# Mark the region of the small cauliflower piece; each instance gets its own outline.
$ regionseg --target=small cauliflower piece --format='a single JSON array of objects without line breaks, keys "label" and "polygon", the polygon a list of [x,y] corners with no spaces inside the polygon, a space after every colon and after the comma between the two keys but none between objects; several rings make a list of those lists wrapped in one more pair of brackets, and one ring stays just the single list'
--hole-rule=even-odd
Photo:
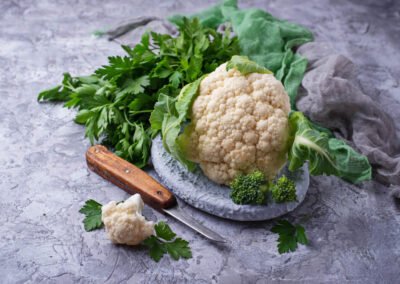
[{"label": "small cauliflower piece", "polygon": [[132,245],[137,245],[154,233],[154,223],[151,221],[147,221],[141,213],[144,206],[144,204],[139,194],[135,194],[125,201],[118,204],[114,201],[112,201],[102,207],[102,221],[104,224],[109,239],[114,243]]},{"label": "small cauliflower piece", "polygon": [[227,71],[226,63],[221,65],[213,72],[203,79],[200,85],[199,93],[192,106],[191,122],[184,134],[188,142],[185,151],[188,159],[199,164],[205,175],[216,183],[228,185],[237,175],[250,173],[259,170],[264,173],[267,179],[273,179],[285,163],[287,156],[287,143],[289,134],[288,117],[290,110],[289,98],[281,82],[276,79],[273,75],[254,73],[243,75],[237,70],[233,68]]}]

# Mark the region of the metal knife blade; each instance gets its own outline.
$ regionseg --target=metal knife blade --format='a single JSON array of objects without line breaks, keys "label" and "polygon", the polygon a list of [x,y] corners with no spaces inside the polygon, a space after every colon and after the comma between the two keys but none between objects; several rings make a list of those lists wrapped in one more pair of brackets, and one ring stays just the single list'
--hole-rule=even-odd
[{"label": "metal knife blade", "polygon": [[227,242],[224,238],[210,229],[206,227],[183,212],[179,208],[175,197],[170,191],[145,172],[132,164],[114,154],[101,145],[96,145],[89,148],[86,154],[86,158],[88,167],[99,175],[131,194],[139,193],[146,204],[157,210],[165,213],[173,217],[186,225],[210,240],[217,242]]},{"label": "metal knife blade", "polygon": [[203,225],[188,215],[183,212],[182,211],[179,207],[178,205],[175,206],[167,209],[163,209],[164,212],[170,216],[171,216],[194,230],[208,239],[215,242],[220,242],[224,243],[227,241],[222,236],[208,228]]}]

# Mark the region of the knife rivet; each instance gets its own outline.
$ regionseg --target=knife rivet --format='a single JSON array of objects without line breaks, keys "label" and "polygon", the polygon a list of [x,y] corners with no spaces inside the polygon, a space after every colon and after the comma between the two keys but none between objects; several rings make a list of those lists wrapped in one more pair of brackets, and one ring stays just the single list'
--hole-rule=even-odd
[{"label": "knife rivet", "polygon": [[157,191],[158,196],[159,195],[162,195],[162,192],[161,191]]},{"label": "knife rivet", "polygon": [[130,173],[130,170],[129,169],[125,169],[125,173],[128,173],[126,174]]}]

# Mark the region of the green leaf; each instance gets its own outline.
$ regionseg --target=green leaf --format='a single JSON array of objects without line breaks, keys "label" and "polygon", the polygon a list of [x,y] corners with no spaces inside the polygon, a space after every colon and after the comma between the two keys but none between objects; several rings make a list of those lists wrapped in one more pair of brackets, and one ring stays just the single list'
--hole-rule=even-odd
[{"label": "green leaf", "polygon": [[298,247],[296,240],[296,239],[289,236],[280,236],[278,239],[279,244],[278,245],[278,252],[281,254],[289,252],[294,252]]},{"label": "green leaf", "polygon": [[62,91],[62,86],[60,85],[56,86],[56,87],[42,91],[38,96],[38,101],[44,100],[51,101],[65,101],[69,99],[68,97],[68,93]]},{"label": "green leaf", "polygon": [[88,84],[84,84],[75,89],[75,93],[82,97],[87,96],[94,96],[97,90],[98,89],[93,86]]},{"label": "green leaf", "polygon": [[90,231],[101,228],[103,225],[101,218],[101,209],[102,205],[96,201],[91,199],[86,201],[84,206],[79,210],[79,212],[85,215],[85,219],[83,220],[85,231]]},{"label": "green leaf", "polygon": [[169,77],[169,81],[173,87],[178,88],[181,82],[183,77],[182,78],[182,73],[178,71],[174,71],[176,72],[173,72],[171,76]]},{"label": "green leaf", "polygon": [[292,112],[289,117],[290,132],[293,140],[289,153],[289,170],[293,171],[301,167],[307,160],[309,164],[310,175],[320,175],[324,174],[337,176],[349,182],[356,183],[371,179],[371,167],[366,157],[358,153],[343,141],[330,136],[329,132],[317,130],[301,112]]},{"label": "green leaf", "polygon": [[135,127],[132,146],[128,149],[128,152],[133,163],[140,168],[144,167],[148,162],[150,156],[151,140],[148,133],[145,130],[142,124],[136,124]]},{"label": "green leaf", "polygon": [[161,238],[167,241],[171,241],[176,235],[166,223],[162,221],[161,221],[157,224],[156,224],[154,228],[156,233],[157,237]]},{"label": "green leaf", "polygon": [[191,250],[187,241],[180,238],[176,238],[176,235],[166,223],[161,221],[154,226],[156,236],[151,236],[142,242],[146,246],[150,248],[149,253],[151,258],[157,262],[163,257],[165,253],[168,253],[172,259],[177,260],[181,258],[187,259],[192,257]]},{"label": "green leaf", "polygon": [[150,82],[149,77],[148,75],[144,75],[134,79],[129,78],[125,83],[123,92],[129,94],[136,94],[143,93],[144,91],[144,87],[145,87],[149,86]]},{"label": "green leaf", "polygon": [[153,78],[166,78],[170,77],[173,72],[172,68],[171,70],[170,64],[168,58],[164,58],[163,60],[159,62],[153,70],[152,75]]},{"label": "green leaf", "polygon": [[99,82],[99,78],[97,76],[91,75],[93,76],[85,76],[77,77],[77,78],[81,83],[86,84],[98,84]]},{"label": "green leaf", "polygon": [[130,104],[128,106],[130,111],[138,111],[152,109],[154,104],[153,98],[150,96],[146,94],[138,94],[136,98],[132,100]]},{"label": "green leaf", "polygon": [[78,81],[77,79],[72,77],[69,73],[64,73],[63,76],[62,84],[47,90],[41,92],[38,96],[38,101],[44,100],[48,101],[63,102],[67,101],[71,99],[71,96],[75,89],[78,85]]},{"label": "green leaf", "polygon": [[305,229],[301,226],[297,225],[296,228],[296,234],[297,242],[301,244],[306,245],[308,244],[308,240],[306,235],[305,233]]},{"label": "green leaf", "polygon": [[89,138],[91,145],[94,145],[94,143],[98,138],[98,134],[97,123],[96,119],[97,113],[92,117],[90,118],[86,121],[85,128],[86,126],[85,133],[85,137]]},{"label": "green leaf", "polygon": [[102,130],[106,129],[108,125],[108,109],[106,107],[102,107],[98,117],[97,124],[97,126],[100,132],[102,132]]},{"label": "green leaf", "polygon": [[303,227],[299,225],[293,226],[289,221],[285,220],[280,220],[272,227],[271,232],[279,234],[278,241],[278,252],[281,254],[289,252],[294,252],[297,248],[299,243],[306,245],[308,244],[308,240],[306,236],[305,231]]},{"label": "green leaf", "polygon": [[226,66],[226,70],[229,70],[233,68],[237,69],[242,75],[246,75],[250,73],[270,74],[274,74],[271,71],[264,67],[259,65],[253,61],[251,61],[247,56],[243,56],[233,55],[231,59],[227,64]]},{"label": "green leaf", "polygon": [[73,108],[79,106],[80,102],[81,104],[81,99],[79,98],[79,94],[75,93],[72,93],[69,100],[65,102],[64,107],[69,108]]},{"label": "green leaf", "polygon": [[161,131],[162,131],[163,144],[165,149],[173,156],[177,158],[178,154],[175,150],[175,142],[181,130],[181,124],[182,120],[178,117],[170,114],[164,114]]},{"label": "green leaf", "polygon": [[203,56],[199,55],[195,55],[191,57],[190,58],[189,63],[186,69],[187,77],[187,81],[191,82],[192,81],[196,80],[202,73],[201,71],[203,63]]},{"label": "green leaf", "polygon": [[199,55],[203,54],[205,50],[209,47],[210,43],[210,41],[209,40],[205,34],[201,33],[195,38],[194,45],[195,43],[194,52],[195,54],[199,54]]},{"label": "green leaf", "polygon": [[121,76],[123,74],[125,74],[133,69],[134,69],[135,65],[132,58],[130,57],[112,56],[108,58],[109,62],[109,65],[107,65],[103,66],[95,71],[95,75],[96,74],[107,79],[117,78]]},{"label": "green leaf", "polygon": [[192,257],[192,254],[189,246],[187,241],[180,238],[176,238],[173,242],[167,243],[164,244],[165,247],[168,253],[174,260],[178,260],[181,257],[187,259]]},{"label": "green leaf", "polygon": [[84,110],[79,111],[76,117],[75,118],[75,122],[79,124],[85,124],[88,120],[88,119],[92,117],[94,113],[91,111],[86,109],[82,109]]},{"label": "green leaf", "polygon": [[164,117],[165,114],[171,114],[176,115],[175,102],[175,98],[161,94],[158,101],[155,105],[150,117],[151,128],[155,130],[161,130]]},{"label": "green leaf", "polygon": [[144,46],[142,47],[148,48],[150,43],[150,36],[149,32],[145,32],[142,36],[141,39],[141,44]]},{"label": "green leaf", "polygon": [[127,45],[121,45],[121,47],[130,57],[135,58],[135,54],[134,49]]},{"label": "green leaf", "polygon": [[272,232],[284,235],[289,235],[293,233],[294,229],[294,227],[289,221],[282,219],[283,220],[278,220],[276,225],[271,229]]},{"label": "green leaf", "polygon": [[167,251],[166,250],[165,246],[154,236],[150,236],[150,237],[143,241],[143,244],[149,248],[149,254],[152,259],[157,262],[162,258]]},{"label": "green leaf", "polygon": [[[164,148],[176,159],[183,165],[192,171],[196,168],[196,164],[186,158],[185,149],[181,148],[182,144],[178,142],[178,137],[180,134],[184,124],[190,116],[190,112],[193,102],[197,96],[200,83],[204,76],[194,82],[184,86],[176,100],[175,104],[175,108],[169,108],[169,112],[164,114],[161,129]],[[159,109],[153,118],[155,122],[155,127],[159,126],[160,109]],[[165,103],[164,106],[168,106]]]},{"label": "green leaf", "polygon": [[178,113],[178,115],[182,120],[190,117],[191,107],[198,94],[198,90],[201,82],[204,78],[206,76],[203,76],[198,79],[192,83],[185,85],[182,89],[178,97],[175,106],[176,104],[176,109]]}]

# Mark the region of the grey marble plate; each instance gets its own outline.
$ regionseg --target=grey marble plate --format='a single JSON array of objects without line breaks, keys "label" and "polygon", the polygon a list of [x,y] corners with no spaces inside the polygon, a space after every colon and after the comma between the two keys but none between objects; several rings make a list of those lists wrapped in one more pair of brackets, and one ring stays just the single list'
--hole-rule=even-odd
[{"label": "grey marble plate", "polygon": [[229,196],[230,190],[228,187],[219,185],[209,180],[199,169],[194,172],[190,172],[170,155],[163,147],[160,135],[153,140],[151,152],[153,165],[162,183],[174,193],[179,198],[196,208],[214,215],[232,220],[245,221],[255,221],[272,219],[287,213],[295,209],[304,199],[309,186],[309,176],[307,164],[293,174],[284,168],[281,173],[286,175],[296,181],[296,188],[298,201],[294,202],[279,204],[269,201],[267,205],[261,205],[257,206],[251,205],[238,205],[233,203]]}]

